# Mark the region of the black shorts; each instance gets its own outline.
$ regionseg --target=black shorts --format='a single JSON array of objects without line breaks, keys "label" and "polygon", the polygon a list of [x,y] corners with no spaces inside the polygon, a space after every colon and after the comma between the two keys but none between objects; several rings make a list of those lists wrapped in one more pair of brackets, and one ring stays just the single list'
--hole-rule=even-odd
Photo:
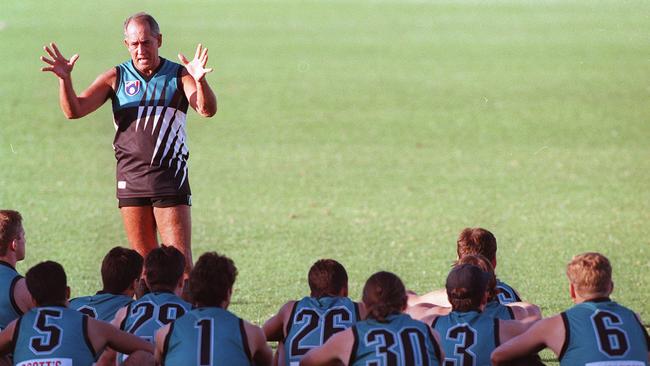
[{"label": "black shorts", "polygon": [[191,206],[191,195],[180,195],[176,196],[170,196],[148,197],[126,198],[118,198],[118,208],[127,207],[136,207],[149,206],[161,208],[171,207],[180,205],[184,205]]}]

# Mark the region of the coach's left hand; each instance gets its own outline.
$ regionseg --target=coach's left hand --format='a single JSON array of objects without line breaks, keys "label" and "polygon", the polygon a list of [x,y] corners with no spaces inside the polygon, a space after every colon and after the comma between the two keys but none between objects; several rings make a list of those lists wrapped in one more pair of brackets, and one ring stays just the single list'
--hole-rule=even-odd
[{"label": "coach's left hand", "polygon": [[195,55],[194,59],[190,62],[183,54],[179,53],[178,55],[179,59],[185,67],[190,75],[194,78],[196,82],[200,82],[204,79],[206,74],[214,70],[211,68],[205,68],[208,58],[208,49],[202,47],[202,44],[198,44]]}]

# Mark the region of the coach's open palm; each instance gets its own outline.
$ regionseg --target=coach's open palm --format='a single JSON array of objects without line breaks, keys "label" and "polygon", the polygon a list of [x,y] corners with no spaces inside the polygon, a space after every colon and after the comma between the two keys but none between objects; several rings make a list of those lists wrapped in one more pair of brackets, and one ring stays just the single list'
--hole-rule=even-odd
[{"label": "coach's open palm", "polygon": [[52,59],[42,56],[39,58],[43,61],[51,66],[46,67],[42,67],[41,70],[45,72],[50,71],[57,75],[61,79],[69,77],[73,69],[74,65],[78,58],[78,54],[73,55],[69,60],[62,55],[54,42],[53,42],[48,46],[43,46],[44,49],[51,58]]},{"label": "coach's open palm", "polygon": [[212,68],[205,68],[208,60],[208,49],[202,47],[202,44],[198,44],[195,54],[194,59],[190,62],[183,54],[179,53],[178,55],[179,59],[185,67],[190,75],[198,82],[202,81],[207,73],[214,71]]}]

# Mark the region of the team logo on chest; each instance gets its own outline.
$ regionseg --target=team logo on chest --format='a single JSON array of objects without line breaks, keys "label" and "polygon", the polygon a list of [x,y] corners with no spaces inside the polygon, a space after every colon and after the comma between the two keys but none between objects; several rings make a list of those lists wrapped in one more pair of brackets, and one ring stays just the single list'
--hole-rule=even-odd
[{"label": "team logo on chest", "polygon": [[138,94],[140,90],[140,83],[139,79],[134,81],[126,81],[125,84],[124,89],[125,93],[129,96],[133,96]]}]

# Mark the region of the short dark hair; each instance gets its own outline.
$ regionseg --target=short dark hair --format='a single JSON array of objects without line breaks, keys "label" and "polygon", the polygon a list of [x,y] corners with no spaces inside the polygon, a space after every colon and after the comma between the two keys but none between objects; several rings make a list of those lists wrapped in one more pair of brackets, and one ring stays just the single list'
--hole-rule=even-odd
[{"label": "short dark hair", "polygon": [[46,261],[38,264],[29,269],[25,276],[28,290],[38,306],[57,305],[65,305],[67,298],[67,278],[64,269],[59,263],[52,261]]},{"label": "short dark hair", "polygon": [[496,278],[493,267],[489,260],[485,257],[481,255],[466,255],[459,259],[456,264],[458,265],[463,264],[470,264],[479,267],[481,270],[489,275],[489,278],[487,286],[487,291],[489,295],[489,301],[496,300],[497,294],[497,283]]},{"label": "short dark hair", "polygon": [[156,36],[160,34],[160,29],[158,24],[154,18],[149,14],[145,12],[138,12],[128,17],[124,22],[124,27],[123,25],[125,35],[126,35],[126,31],[129,24],[134,21],[139,22],[145,22],[148,24],[152,34]]},{"label": "short dark hair", "polygon": [[152,292],[163,290],[171,290],[175,288],[184,273],[185,261],[185,257],[179,250],[172,246],[167,246],[163,244],[159,247],[148,253],[144,262],[144,272],[147,285]]},{"label": "short dark hair", "polygon": [[366,282],[364,286],[362,300],[366,307],[368,312],[368,317],[380,321],[385,321],[389,315],[401,313],[405,309],[407,302],[407,296],[405,286],[398,276],[390,272],[381,271],[372,275]]},{"label": "short dark hair", "polygon": [[308,275],[308,281],[312,297],[320,298],[326,296],[339,296],[342,290],[348,286],[348,275],[343,265],[332,259],[321,259],[314,263],[310,269]]},{"label": "short dark hair", "polygon": [[470,264],[460,264],[453,267],[447,277],[445,286],[448,298],[453,310],[463,312],[480,309],[481,303],[485,296],[489,280],[489,274],[485,272],[477,266]]},{"label": "short dark hair", "polygon": [[460,234],[457,243],[457,252],[459,259],[466,255],[474,254],[478,254],[482,255],[492,262],[496,261],[497,243],[495,236],[488,230],[481,228],[465,228]]},{"label": "short dark hair", "polygon": [[105,256],[102,262],[101,271],[103,286],[103,291],[113,294],[120,294],[127,290],[134,280],[138,279],[142,275],[143,258],[137,251],[118,246],[111,249]]},{"label": "short dark hair", "polygon": [[22,227],[22,217],[19,212],[12,210],[0,210],[0,256],[6,255],[10,244],[16,239],[18,238],[20,231]]},{"label": "short dark hair", "polygon": [[189,286],[190,292],[194,305],[203,306],[220,306],[222,302],[226,300],[233,286],[238,273],[234,263],[230,258],[220,255],[215,252],[208,252],[201,255],[190,274],[189,281]]}]

